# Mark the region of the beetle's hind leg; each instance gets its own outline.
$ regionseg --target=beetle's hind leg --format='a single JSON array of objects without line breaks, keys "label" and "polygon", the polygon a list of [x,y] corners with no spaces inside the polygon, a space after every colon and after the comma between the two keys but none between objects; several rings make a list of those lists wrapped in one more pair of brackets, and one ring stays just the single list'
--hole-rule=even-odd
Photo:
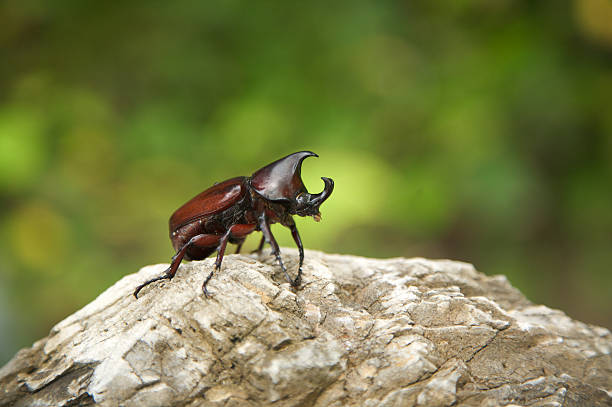
[{"label": "beetle's hind leg", "polygon": [[138,286],[135,290],[133,294],[136,299],[138,299],[138,295],[141,290],[148,285],[154,282],[166,279],[170,280],[173,278],[180,263],[180,260],[176,261],[178,253],[173,256],[171,264],[164,272],[161,276],[151,279]]},{"label": "beetle's hind leg", "polygon": [[[158,277],[151,279],[140,285],[134,291],[133,295],[137,298],[140,291],[145,287],[151,283],[165,279],[171,280],[177,272],[178,268],[186,253],[192,246],[207,247],[215,247],[220,238],[218,235],[205,234],[201,234],[193,237],[177,251],[177,252],[172,258],[171,265],[165,270],[164,274]],[[208,254],[205,256],[201,258],[207,257]],[[193,258],[195,257],[191,256],[189,257]]]}]

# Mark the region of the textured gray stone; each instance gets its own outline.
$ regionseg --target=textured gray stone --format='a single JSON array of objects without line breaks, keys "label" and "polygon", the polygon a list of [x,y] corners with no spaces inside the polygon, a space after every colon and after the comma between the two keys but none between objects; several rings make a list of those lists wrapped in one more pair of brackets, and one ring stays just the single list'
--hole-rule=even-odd
[{"label": "textured gray stone", "polygon": [[[208,284],[213,298],[203,297],[200,284],[213,265],[213,259],[183,264],[173,281],[153,284],[143,290],[138,301],[131,294],[139,283],[160,274],[167,265],[149,266],[119,281],[88,305],[55,326],[47,337],[20,351],[0,372],[0,406],[59,406],[99,404],[109,406],[425,406],[490,406],[505,405],[538,406],[612,406],[612,334],[606,329],[574,321],[562,312],[528,302],[503,276],[486,277],[467,263],[402,258],[382,260],[307,251],[302,289],[295,291],[287,284],[271,256],[230,255],[224,260],[223,269]],[[292,272],[296,271],[297,251],[283,248],[283,255]]]}]

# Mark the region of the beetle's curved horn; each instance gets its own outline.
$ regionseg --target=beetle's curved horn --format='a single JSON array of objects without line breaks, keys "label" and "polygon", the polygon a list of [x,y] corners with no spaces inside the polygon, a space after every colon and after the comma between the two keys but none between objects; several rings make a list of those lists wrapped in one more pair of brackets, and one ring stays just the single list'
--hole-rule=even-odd
[{"label": "beetle's curved horn", "polygon": [[322,192],[318,194],[310,194],[309,204],[313,206],[313,207],[317,207],[321,205],[331,194],[334,188],[334,182],[332,179],[325,177],[321,177],[325,184],[324,188]]},{"label": "beetle's curved horn", "polygon": [[318,157],[318,155],[310,151],[301,151],[282,158],[264,167],[254,173],[251,178],[251,185],[258,194],[269,200],[275,200],[293,201],[299,193],[307,192],[301,179],[301,166],[304,159],[311,156]]}]

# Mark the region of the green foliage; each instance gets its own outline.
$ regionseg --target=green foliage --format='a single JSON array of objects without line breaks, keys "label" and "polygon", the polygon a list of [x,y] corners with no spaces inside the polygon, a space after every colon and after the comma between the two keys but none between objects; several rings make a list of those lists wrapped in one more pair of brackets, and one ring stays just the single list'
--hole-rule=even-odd
[{"label": "green foliage", "polygon": [[[571,316],[611,327],[612,205],[612,79],[610,61],[612,34],[599,16],[612,12],[608,1],[577,0],[573,7],[553,1],[527,2],[445,1],[318,3],[172,2],[129,2],[7,1],[0,6],[0,176],[0,284],[3,296],[0,309],[0,362],[120,278],[146,264],[169,261],[172,254],[166,220],[179,205],[214,182],[254,170],[286,154],[308,148],[321,156],[305,161],[303,175],[309,190],[319,192],[323,175],[336,180],[334,196],[322,206],[323,221],[297,220],[307,248],[372,256],[429,256],[467,260],[487,273],[504,273],[533,300],[567,310]],[[274,227],[281,244],[293,246],[289,232]],[[245,250],[255,247],[259,238],[250,239]]]}]

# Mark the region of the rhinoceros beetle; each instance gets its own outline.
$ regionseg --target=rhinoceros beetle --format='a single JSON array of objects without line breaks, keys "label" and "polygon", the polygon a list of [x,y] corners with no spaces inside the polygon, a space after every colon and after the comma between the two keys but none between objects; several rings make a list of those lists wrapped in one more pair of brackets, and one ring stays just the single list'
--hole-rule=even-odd
[{"label": "rhinoceros beetle", "polygon": [[[173,278],[182,260],[203,260],[217,250],[217,256],[214,268],[203,282],[202,289],[205,295],[209,296],[206,286],[215,271],[220,269],[228,241],[238,245],[236,252],[238,254],[247,235],[255,231],[260,231],[264,234],[256,251],[260,253],[265,242],[269,243],[276,258],[289,283],[296,288],[300,285],[304,255],[303,245],[292,215],[311,216],[318,222],[321,218],[319,207],[332,193],[334,186],[333,179],[323,177],[324,189],[320,194],[310,194],[306,189],[301,179],[301,166],[304,159],[311,156],[318,157],[315,153],[308,151],[301,151],[286,156],[256,171],[249,177],[236,177],[214,185],[196,196],[175,211],[169,220],[170,238],[176,252],[169,266],[162,275],[147,281],[135,289],[134,296],[138,299],[138,294],[145,286],[160,280]],[[293,281],[289,276],[281,258],[278,244],[271,232],[270,225],[277,222],[290,229],[293,238],[299,250],[299,263],[297,276]]]}]

